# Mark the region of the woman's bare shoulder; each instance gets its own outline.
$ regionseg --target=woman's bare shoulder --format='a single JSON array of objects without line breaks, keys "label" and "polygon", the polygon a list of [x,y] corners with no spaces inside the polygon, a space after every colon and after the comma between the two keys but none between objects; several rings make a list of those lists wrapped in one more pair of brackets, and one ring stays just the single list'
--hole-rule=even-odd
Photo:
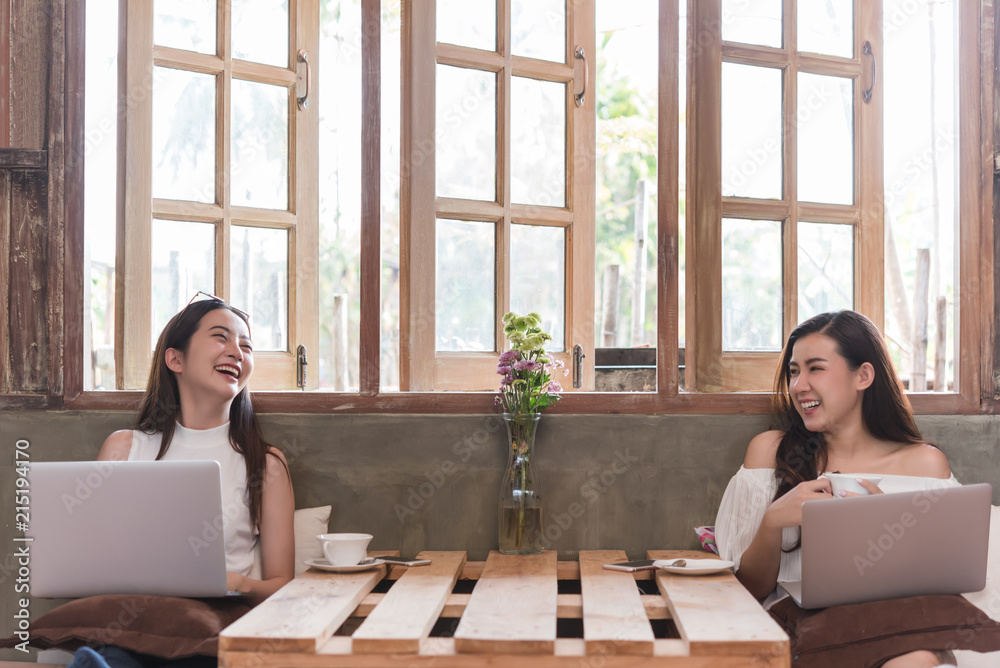
[{"label": "woman's bare shoulder", "polygon": [[270,446],[268,449],[268,456],[265,457],[265,475],[267,480],[273,480],[277,477],[288,478],[289,472],[287,460],[283,452],[276,447]]},{"label": "woman's bare shoulder", "polygon": [[287,460],[284,454],[280,449],[273,446],[268,446],[268,454],[273,456],[275,460],[272,464],[271,458],[268,458],[268,467],[276,465],[282,467],[287,466]]},{"label": "woman's bare shoulder", "polygon": [[124,429],[113,432],[104,442],[99,452],[97,459],[103,461],[122,461],[127,460],[132,446],[133,438],[133,431],[130,429]]},{"label": "woman's bare shoulder", "polygon": [[935,446],[926,444],[913,444],[905,446],[898,451],[899,463],[903,475],[921,477],[927,477],[945,479],[951,477],[951,470],[947,458],[943,452]]},{"label": "woman's bare shoulder", "polygon": [[777,430],[771,430],[762,433],[753,438],[748,446],[743,466],[748,469],[761,468],[774,468],[776,463],[776,453],[784,432]]}]

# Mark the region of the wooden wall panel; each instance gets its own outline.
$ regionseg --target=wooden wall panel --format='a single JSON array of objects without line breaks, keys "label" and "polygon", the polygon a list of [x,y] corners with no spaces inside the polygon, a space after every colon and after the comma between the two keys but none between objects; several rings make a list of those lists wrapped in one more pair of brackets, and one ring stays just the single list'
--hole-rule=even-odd
[{"label": "wooden wall panel", "polygon": [[50,353],[46,304],[50,295],[50,288],[47,284],[47,264],[49,260],[48,210],[45,173],[38,171],[19,171],[10,172],[11,193],[10,204],[10,282],[9,301],[10,389],[14,392],[45,392],[49,389],[48,376],[48,357]]},{"label": "wooden wall panel", "polygon": [[[6,172],[0,171],[0,313],[9,314],[10,276],[9,267],[10,245],[10,175]],[[10,351],[8,339],[9,316],[5,321],[0,322],[0,393],[7,394],[10,390],[9,374],[10,360]]]},{"label": "wooden wall panel", "polygon": [[15,148],[42,149],[46,147],[47,98],[50,50],[50,21],[55,7],[61,6],[60,0],[10,0],[11,31],[10,36],[10,145]]},{"label": "wooden wall panel", "polygon": [[[993,269],[993,319],[1000,317],[1000,272],[996,267],[996,262],[1000,260],[1000,209],[997,205],[1000,201],[1000,165],[994,152],[994,171],[992,183],[994,207],[992,213],[993,233],[993,257],[990,265]],[[1000,32],[1000,5],[993,5],[993,20],[993,40],[992,49],[995,67],[991,68],[993,79],[993,148],[1000,147],[1000,70],[996,66],[1000,61],[1000,39],[995,38]],[[995,402],[1000,401],[1000,336],[998,336],[998,328],[994,325],[992,339],[993,363],[991,392],[984,389],[984,398],[989,398]],[[993,404],[990,409],[997,410],[1000,406]]]},{"label": "wooden wall panel", "polygon": [[88,356],[84,352],[84,309],[90,306],[85,304],[84,205],[84,92],[85,42],[82,28],[85,24],[85,0],[67,0],[64,19],[65,31],[65,129],[62,172],[55,180],[64,184],[62,208],[65,245],[63,251],[63,321],[62,358],[63,396],[76,398],[84,388],[84,363]]},{"label": "wooden wall panel", "polygon": [[2,108],[8,113],[0,139],[9,139],[10,148],[4,148],[0,178],[0,272],[0,306],[7,317],[0,330],[0,394],[38,394],[58,396],[62,390],[63,360],[62,352],[64,256],[64,183],[65,73],[65,3],[60,0],[0,0],[0,29],[4,34],[4,71],[0,87],[8,86],[10,94]]},{"label": "wooden wall panel", "polygon": [[6,148],[10,146],[10,95],[11,91],[10,80],[10,0],[0,0],[0,120],[0,147]]},{"label": "wooden wall panel", "polygon": [[49,17],[49,52],[46,97],[46,124],[45,147],[48,153],[47,189],[46,193],[47,261],[44,267],[48,291],[45,307],[46,327],[46,339],[48,343],[45,391],[53,395],[62,395],[63,362],[64,280],[65,261],[64,246],[65,233],[63,209],[65,201],[64,177],[65,91],[65,45],[65,2],[52,3],[52,11]]}]

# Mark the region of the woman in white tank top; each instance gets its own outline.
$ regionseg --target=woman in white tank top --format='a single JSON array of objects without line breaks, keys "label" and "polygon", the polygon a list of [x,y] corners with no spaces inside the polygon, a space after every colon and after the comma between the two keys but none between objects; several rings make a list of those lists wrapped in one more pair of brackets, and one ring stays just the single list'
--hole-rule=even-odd
[{"label": "woman in white tank top", "polygon": [[[214,459],[220,463],[222,474],[223,523],[229,590],[249,592],[254,603],[262,601],[294,577],[293,494],[287,464],[281,452],[264,441],[246,388],[255,364],[247,314],[212,296],[189,305],[171,319],[159,337],[135,429],[115,431],[103,444],[98,460]],[[249,578],[256,541],[260,542],[262,580]]]}]

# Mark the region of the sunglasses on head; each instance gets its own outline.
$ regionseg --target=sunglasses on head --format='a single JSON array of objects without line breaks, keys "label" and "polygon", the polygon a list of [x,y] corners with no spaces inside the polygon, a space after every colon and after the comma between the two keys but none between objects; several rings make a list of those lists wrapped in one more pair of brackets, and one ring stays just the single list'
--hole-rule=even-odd
[{"label": "sunglasses on head", "polygon": [[200,290],[190,299],[187,305],[188,306],[195,302],[208,300],[211,301],[216,301],[226,306],[231,309],[246,320],[250,320],[250,314],[230,304],[220,297]]}]

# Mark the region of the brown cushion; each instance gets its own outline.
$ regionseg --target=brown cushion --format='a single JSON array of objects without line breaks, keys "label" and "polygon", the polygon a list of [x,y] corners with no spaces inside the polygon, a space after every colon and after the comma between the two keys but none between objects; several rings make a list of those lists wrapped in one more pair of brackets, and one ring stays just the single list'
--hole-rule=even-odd
[{"label": "brown cushion", "polygon": [[[57,648],[72,651],[83,645],[114,645],[129,650],[166,659],[176,659],[198,655],[216,656],[218,648],[218,635],[226,627],[251,609],[248,603],[235,599],[195,599],[142,595],[102,595],[73,600],[54,609],[33,621],[30,626],[30,646],[41,649]],[[0,647],[13,647],[19,640],[15,637],[0,641]]]},{"label": "brown cushion", "polygon": [[847,666],[873,668],[896,656],[918,650],[953,650],[962,649],[983,652],[1000,650],[1000,625],[974,605],[959,595],[914,597],[832,607],[814,611],[802,610],[790,597],[780,601],[769,610],[792,640],[792,665],[796,668],[840,668]]}]

